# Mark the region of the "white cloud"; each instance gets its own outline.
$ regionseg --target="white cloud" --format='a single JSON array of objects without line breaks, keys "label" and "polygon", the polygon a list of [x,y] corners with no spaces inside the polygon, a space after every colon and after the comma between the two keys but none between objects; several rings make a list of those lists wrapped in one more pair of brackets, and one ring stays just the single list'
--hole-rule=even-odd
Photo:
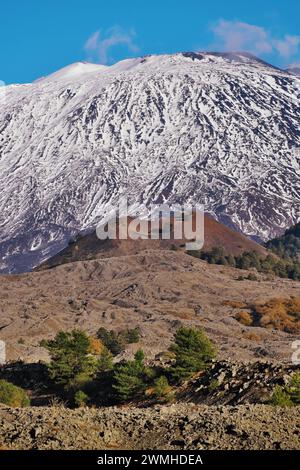
[{"label": "white cloud", "polygon": [[229,51],[247,51],[256,54],[264,54],[277,53],[282,57],[286,59],[296,54],[299,50],[300,40],[300,36],[285,35],[284,38],[275,38],[270,32],[264,28],[259,26],[237,21],[228,21],[221,18],[211,29],[215,36],[215,47]]},{"label": "white cloud", "polygon": [[91,51],[95,51],[97,48],[100,35],[100,31],[96,31],[96,32],[92,34],[88,40],[86,42],[84,47],[86,51],[90,52]]},{"label": "white cloud", "polygon": [[294,36],[286,35],[283,40],[275,40],[274,42],[274,46],[282,57],[287,58],[291,57],[297,53],[299,49],[300,41],[300,36]]},{"label": "white cloud", "polygon": [[102,64],[106,64],[112,60],[112,57],[110,56],[110,52],[113,47],[122,45],[126,47],[131,53],[137,53],[139,50],[138,46],[135,44],[134,40],[135,34],[134,30],[126,31],[119,27],[114,27],[110,29],[103,35],[100,30],[94,32],[86,42],[84,46],[85,51],[91,56],[95,57],[98,62]]},{"label": "white cloud", "polygon": [[272,47],[268,40],[268,34],[263,28],[245,23],[232,21],[219,20],[217,24],[212,28],[217,40],[221,42],[222,46],[225,50],[231,51],[250,50],[255,53],[265,53],[272,52]]}]

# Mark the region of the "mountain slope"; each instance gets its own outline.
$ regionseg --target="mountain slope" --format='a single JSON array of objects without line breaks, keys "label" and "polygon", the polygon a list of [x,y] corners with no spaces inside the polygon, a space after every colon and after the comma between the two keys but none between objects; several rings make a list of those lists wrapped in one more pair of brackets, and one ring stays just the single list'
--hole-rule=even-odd
[{"label": "mountain slope", "polygon": [[45,270],[18,275],[2,276],[0,287],[0,319],[1,339],[7,343],[7,360],[22,358],[28,362],[47,359],[47,351],[39,346],[42,339],[53,338],[58,331],[78,328],[94,335],[100,327],[117,330],[139,326],[141,330],[141,341],[139,345],[132,345],[124,355],[129,358],[135,348],[143,347],[148,358],[167,350],[175,332],[180,325],[201,326],[218,347],[220,359],[231,358],[238,361],[261,358],[291,363],[291,343],[299,339],[299,335],[269,328],[246,326],[235,318],[238,312],[249,311],[247,306],[263,304],[273,298],[284,299],[300,297],[300,283],[286,279],[270,278],[269,274],[257,274],[257,281],[247,279],[240,281],[240,276],[248,276],[249,272],[225,266],[209,264],[179,251],[157,250],[146,250],[138,254],[131,254],[93,260],[73,262]]},{"label": "mountain slope", "polygon": [[109,67],[76,64],[32,84],[7,86],[6,101],[0,118],[0,246],[3,272],[25,271],[37,265],[66,246],[68,238],[81,230],[90,230],[125,194],[136,207],[167,201],[171,203],[202,202],[217,219],[253,237],[267,239],[280,234],[284,228],[298,221],[300,210],[299,166],[300,130],[300,81],[298,77],[277,69],[247,54],[184,53],[168,56],[155,56],[126,60]]}]

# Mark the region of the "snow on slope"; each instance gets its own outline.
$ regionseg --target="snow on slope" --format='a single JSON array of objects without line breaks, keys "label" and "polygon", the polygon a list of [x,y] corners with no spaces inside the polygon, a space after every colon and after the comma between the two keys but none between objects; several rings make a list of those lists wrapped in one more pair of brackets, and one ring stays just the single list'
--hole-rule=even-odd
[{"label": "snow on slope", "polygon": [[91,228],[124,194],[139,205],[155,202],[204,202],[207,209],[221,221],[254,237],[265,239],[272,237],[299,220],[300,208],[300,78],[275,68],[248,54],[181,53],[173,55],[152,56],[122,61],[110,67],[88,64],[75,64],[32,84],[7,86],[7,99],[0,116],[0,244],[3,272],[24,271],[36,265],[62,248],[71,234]]},{"label": "snow on slope", "polygon": [[72,64],[61,69],[55,72],[48,76],[38,80],[39,81],[51,81],[66,80],[70,80],[78,78],[82,79],[84,74],[89,73],[94,73],[100,71],[106,70],[107,68],[106,66],[84,62],[79,62]]},{"label": "snow on slope", "polygon": [[286,70],[289,72],[296,75],[300,76],[300,65],[295,65],[290,67]]}]

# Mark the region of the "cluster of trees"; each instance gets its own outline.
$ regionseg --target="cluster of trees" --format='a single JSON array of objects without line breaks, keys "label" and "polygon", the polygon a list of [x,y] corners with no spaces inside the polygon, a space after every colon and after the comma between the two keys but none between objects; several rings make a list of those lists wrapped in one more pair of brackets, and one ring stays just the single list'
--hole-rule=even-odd
[{"label": "cluster of trees", "polygon": [[208,251],[190,251],[188,254],[206,261],[211,264],[227,265],[241,269],[249,269],[254,268],[259,272],[270,273],[283,278],[289,278],[295,280],[300,280],[300,263],[297,261],[290,258],[277,258],[271,255],[264,257],[260,256],[256,251],[246,251],[236,257],[231,254],[226,254],[222,247],[215,247]]},{"label": "cluster of trees", "polygon": [[[216,356],[216,350],[213,344],[201,329],[181,327],[176,333],[169,351],[173,358],[170,366],[151,366],[147,364],[143,350],[137,350],[132,360],[114,362],[112,353],[101,342],[98,338],[92,338],[83,331],[59,332],[53,340],[42,342],[48,350],[52,359],[48,365],[49,382],[45,385],[51,385],[51,391],[55,386],[57,395],[65,400],[72,406],[105,405],[150,399],[167,401],[173,398],[175,387],[198,372],[205,370]],[[300,373],[294,373],[287,385],[275,387],[269,401],[271,405],[288,407],[300,405]],[[23,389],[4,380],[0,380],[0,402],[13,407],[29,406],[30,402],[28,395]],[[210,384],[208,388],[214,390],[214,384]]]},{"label": "cluster of trees", "polygon": [[300,253],[300,222],[292,227],[285,231],[284,235],[269,241],[266,243],[266,247],[275,253],[279,256],[285,259],[292,259],[298,261]]},{"label": "cluster of trees", "polygon": [[127,329],[122,330],[118,332],[111,330],[109,331],[102,326],[97,333],[97,337],[110,352],[115,356],[116,356],[125,350],[128,344],[137,343],[140,341],[140,332],[139,328]]},{"label": "cluster of trees", "polygon": [[288,384],[284,386],[276,385],[273,393],[270,400],[270,404],[276,406],[287,407],[300,406],[300,373],[295,373],[290,379]]},{"label": "cluster of trees", "polygon": [[[139,400],[149,397],[168,400],[172,397],[172,386],[177,385],[197,372],[205,369],[216,355],[215,348],[209,339],[201,329],[186,328],[182,327],[175,334],[174,342],[170,348],[173,358],[171,366],[165,367],[149,366],[146,362],[144,353],[142,349],[137,350],[132,360],[115,362],[112,350],[116,351],[114,342],[120,336],[101,328],[98,332],[98,339],[92,339],[84,331],[76,330],[58,333],[54,339],[49,341],[43,341],[42,344],[49,352],[51,360],[47,367],[51,383],[55,385],[58,393],[65,399],[77,406],[92,404],[104,405],[133,400]],[[138,339],[135,332],[132,337],[132,330],[126,340]]]}]

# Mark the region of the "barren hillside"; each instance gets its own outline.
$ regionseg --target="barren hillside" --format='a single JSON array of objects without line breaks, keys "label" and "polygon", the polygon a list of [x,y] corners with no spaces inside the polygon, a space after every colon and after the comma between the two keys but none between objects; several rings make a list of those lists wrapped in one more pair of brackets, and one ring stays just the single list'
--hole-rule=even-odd
[{"label": "barren hillside", "polygon": [[244,326],[235,319],[236,310],[232,301],[250,304],[277,297],[300,296],[300,283],[258,274],[258,281],[238,280],[239,276],[250,274],[233,268],[208,264],[178,251],[154,250],[138,254],[71,263],[48,270],[15,276],[3,276],[0,289],[1,338],[7,341],[9,359],[23,358],[30,361],[46,358],[45,351],[37,346],[42,338],[53,337],[56,332],[62,329],[81,328],[93,334],[101,326],[113,329],[139,325],[142,333],[142,345],[150,358],[167,348],[176,329],[182,324],[201,325],[217,344],[220,357],[242,359],[262,358],[291,362],[291,342],[298,337],[285,332]]}]

